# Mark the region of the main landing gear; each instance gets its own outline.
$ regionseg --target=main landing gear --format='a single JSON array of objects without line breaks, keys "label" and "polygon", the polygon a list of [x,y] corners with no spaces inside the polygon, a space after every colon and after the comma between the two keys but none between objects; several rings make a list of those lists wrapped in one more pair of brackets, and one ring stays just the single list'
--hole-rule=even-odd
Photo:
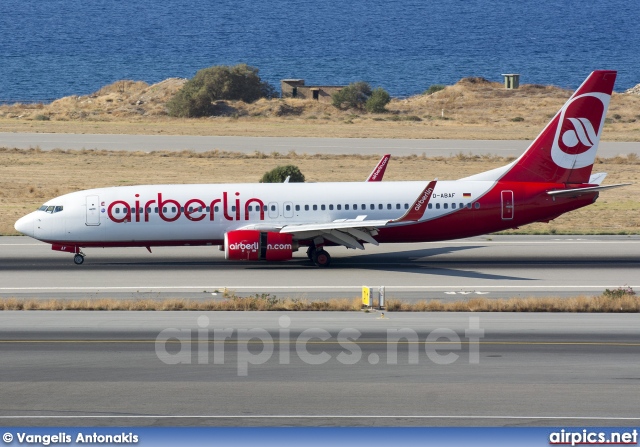
[{"label": "main landing gear", "polygon": [[312,245],[308,247],[307,254],[308,258],[318,267],[327,267],[331,264],[331,259],[330,254],[321,247],[316,247]]},{"label": "main landing gear", "polygon": [[80,253],[76,253],[78,254],[75,254],[73,260],[76,265],[80,265],[83,264],[84,260],[84,254]]}]

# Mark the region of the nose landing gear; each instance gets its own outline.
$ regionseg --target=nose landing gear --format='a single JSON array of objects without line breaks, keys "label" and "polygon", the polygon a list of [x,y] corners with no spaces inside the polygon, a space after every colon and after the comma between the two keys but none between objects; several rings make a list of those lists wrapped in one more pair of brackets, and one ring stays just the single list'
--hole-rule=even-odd
[{"label": "nose landing gear", "polygon": [[84,260],[84,254],[80,253],[76,253],[78,254],[75,254],[73,260],[76,265],[80,265],[83,264]]}]

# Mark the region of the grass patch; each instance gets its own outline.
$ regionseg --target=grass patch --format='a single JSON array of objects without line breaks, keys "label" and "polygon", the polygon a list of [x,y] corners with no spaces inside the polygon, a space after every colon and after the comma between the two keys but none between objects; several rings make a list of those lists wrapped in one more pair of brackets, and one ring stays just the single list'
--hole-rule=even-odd
[{"label": "grass patch", "polygon": [[[176,299],[154,300],[150,299],[138,300],[98,299],[72,300],[55,299],[49,300],[29,300],[10,298],[0,300],[0,310],[11,311],[47,310],[52,311],[77,310],[88,311],[358,311],[362,309],[360,298],[345,298],[322,301],[311,301],[287,298],[282,299],[270,294],[258,294],[247,297],[240,297],[231,292],[225,292],[221,300],[207,300],[203,301]],[[630,287],[622,287],[614,290],[607,290],[599,296],[581,296],[566,298],[551,297],[537,298],[518,298],[500,299],[474,298],[464,301],[444,302],[440,300],[427,300],[409,303],[398,299],[388,299],[386,308],[387,312],[547,312],[592,313],[640,313],[640,299]]]}]

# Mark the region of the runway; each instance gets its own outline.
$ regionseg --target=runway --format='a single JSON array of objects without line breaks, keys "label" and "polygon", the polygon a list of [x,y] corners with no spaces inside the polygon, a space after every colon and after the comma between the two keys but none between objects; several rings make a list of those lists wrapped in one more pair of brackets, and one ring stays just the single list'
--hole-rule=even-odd
[{"label": "runway", "polygon": [[[449,157],[459,153],[490,154],[507,157],[518,157],[528,146],[531,141],[519,140],[458,140],[330,138],[278,137],[183,136],[161,135],[64,134],[42,133],[18,133],[0,132],[0,147],[28,149],[38,147],[43,150],[62,149],[95,149],[137,151],[153,151],[166,150],[173,151],[190,150],[198,152],[217,150],[250,153],[258,151],[268,153],[276,152],[283,153],[294,151],[300,154],[359,154],[368,155],[390,153],[395,156],[422,155],[423,153],[430,157],[440,156]],[[603,157],[614,157],[621,154],[638,153],[640,146],[637,142],[604,142],[600,142],[598,156]]]},{"label": "runway", "polygon": [[552,236],[486,236],[446,242],[417,244],[385,244],[378,247],[368,245],[365,251],[348,250],[342,247],[329,247],[333,263],[328,269],[319,269],[311,264],[303,251],[296,253],[294,260],[282,263],[224,261],[223,253],[215,247],[157,247],[151,255],[143,248],[85,249],[86,259],[82,266],[74,265],[70,254],[51,251],[50,246],[26,237],[0,237],[0,296],[30,298],[165,298],[220,299],[225,288],[242,295],[269,293],[281,297],[316,299],[359,296],[363,285],[374,287],[385,286],[386,298],[459,300],[480,296],[491,298],[519,296],[558,296],[597,295],[605,290],[627,285],[640,292],[640,236]]},{"label": "runway", "polygon": [[637,426],[640,420],[637,407],[640,396],[638,365],[640,338],[637,314],[422,314],[336,313],[310,312],[275,313],[221,312],[21,312],[0,312],[0,420],[3,425],[99,425],[122,426],[151,425],[320,425],[379,426],[383,425],[546,426]]}]

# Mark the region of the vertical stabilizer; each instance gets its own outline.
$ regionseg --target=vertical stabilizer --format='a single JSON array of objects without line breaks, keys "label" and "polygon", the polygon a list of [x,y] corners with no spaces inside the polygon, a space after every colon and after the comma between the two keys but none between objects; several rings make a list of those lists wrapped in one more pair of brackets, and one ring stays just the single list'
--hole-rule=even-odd
[{"label": "vertical stabilizer", "polygon": [[[535,182],[566,183],[576,184],[588,183],[595,159],[597,150],[616,76],[617,71],[598,70],[592,72],[533,142],[521,157],[507,167],[487,172],[498,176],[494,180]],[[474,176],[467,179],[476,179]]]}]

